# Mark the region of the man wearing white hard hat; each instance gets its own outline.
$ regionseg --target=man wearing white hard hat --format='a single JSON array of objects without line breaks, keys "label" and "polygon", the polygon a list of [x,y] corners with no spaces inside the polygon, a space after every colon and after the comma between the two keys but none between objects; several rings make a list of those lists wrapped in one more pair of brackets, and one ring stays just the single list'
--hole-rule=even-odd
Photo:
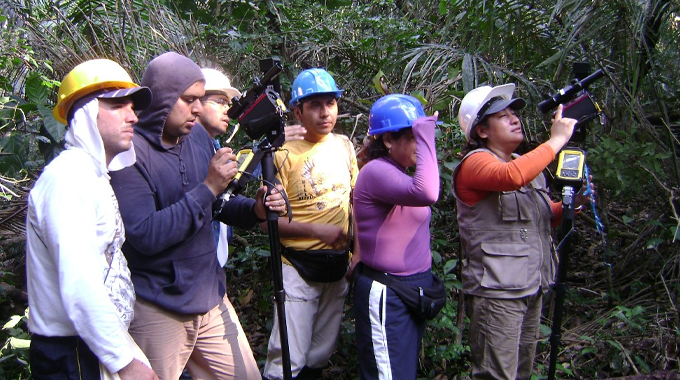
[{"label": "man wearing white hard hat", "polygon": [[229,123],[229,118],[226,113],[230,107],[232,98],[236,96],[241,96],[240,91],[231,86],[231,82],[227,76],[216,69],[201,68],[206,81],[205,88],[205,96],[201,98],[203,109],[199,119],[201,124],[213,138],[226,133]]},{"label": "man wearing white hard hat", "polygon": [[[524,138],[518,111],[527,105],[522,98],[513,98],[515,84],[507,84],[495,87],[483,86],[469,92],[462,100],[458,118],[467,143],[463,149],[465,156],[453,173],[452,190],[456,198],[463,264],[462,280],[466,311],[470,319],[469,338],[471,354],[471,379],[530,379],[538,338],[543,294],[547,292],[554,279],[556,262],[549,228],[560,223],[562,216],[562,203],[550,200],[542,171],[555,159],[556,155],[570,139],[576,120],[562,117],[562,105],[558,107],[552,123],[551,138],[533,150],[521,156],[514,153]],[[576,206],[588,201],[585,196],[576,196]]]},{"label": "man wearing white hard hat", "polygon": [[[217,69],[201,68],[206,81],[205,86],[205,95],[201,99],[203,109],[199,117],[199,122],[214,140],[215,150],[221,149],[220,143],[217,137],[226,133],[230,121],[227,113],[231,104],[231,99],[237,96],[241,97],[241,92],[232,86],[228,77]],[[219,264],[223,267],[226,263],[228,256],[228,245],[231,240],[234,228],[218,221],[214,221],[213,225],[217,247],[217,256]]]}]

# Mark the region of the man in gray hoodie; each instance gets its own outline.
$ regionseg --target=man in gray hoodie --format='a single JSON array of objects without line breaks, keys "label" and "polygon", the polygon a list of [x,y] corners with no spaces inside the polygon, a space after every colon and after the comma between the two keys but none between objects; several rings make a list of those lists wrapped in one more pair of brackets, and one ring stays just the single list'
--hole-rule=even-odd
[{"label": "man in gray hoodie", "polygon": [[[237,172],[235,156],[230,148],[222,148],[214,152],[212,138],[197,121],[202,110],[201,99],[205,93],[205,80],[200,68],[188,58],[170,51],[150,61],[141,81],[153,91],[154,98],[150,106],[139,115],[139,121],[135,126],[134,144],[137,157],[136,165],[111,174],[111,184],[119,199],[121,214],[129,237],[122,249],[128,260],[138,298],[130,333],[148,357],[160,379],[176,380],[186,366],[193,378],[260,379],[258,367],[234,309],[226,295],[225,274],[218,262],[212,225],[213,205],[218,195],[224,191]],[[266,218],[265,206],[277,212],[283,212],[285,205],[281,195],[273,189],[266,202],[262,201],[267,188],[261,187],[254,200],[239,195],[229,200],[216,219],[241,228],[251,228]]]}]

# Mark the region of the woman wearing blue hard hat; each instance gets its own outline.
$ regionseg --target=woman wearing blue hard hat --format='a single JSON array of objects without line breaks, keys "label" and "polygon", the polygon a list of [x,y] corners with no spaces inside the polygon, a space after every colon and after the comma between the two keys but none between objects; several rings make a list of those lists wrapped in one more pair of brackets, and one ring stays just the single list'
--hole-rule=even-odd
[{"label": "woman wearing blue hard hat", "polygon": [[[354,302],[355,328],[361,379],[416,379],[418,356],[426,320],[409,308],[409,295],[417,294],[418,290],[431,288],[435,282],[442,293],[444,288],[431,272],[430,231],[430,207],[439,197],[439,176],[434,136],[437,115],[427,117],[419,101],[412,96],[392,94],[382,97],[375,102],[370,111],[368,138],[359,155],[363,162],[354,191],[354,214],[357,227],[360,256],[353,256],[355,285],[354,290]],[[406,173],[406,168],[416,166],[413,177]],[[445,302],[445,292],[438,302]]]}]

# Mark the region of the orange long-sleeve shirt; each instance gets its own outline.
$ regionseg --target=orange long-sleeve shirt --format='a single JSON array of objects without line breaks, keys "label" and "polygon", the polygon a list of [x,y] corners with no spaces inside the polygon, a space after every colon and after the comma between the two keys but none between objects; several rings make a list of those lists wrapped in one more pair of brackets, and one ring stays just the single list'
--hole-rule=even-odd
[{"label": "orange long-sleeve shirt", "polygon": [[[474,205],[493,192],[516,190],[529,183],[544,170],[547,165],[555,159],[555,153],[550,146],[544,143],[532,151],[509,162],[503,162],[489,152],[478,152],[464,160],[455,181],[456,191],[460,200],[465,204]],[[562,202],[551,202],[551,206],[554,216],[552,222],[553,227],[558,224],[562,217]]]}]

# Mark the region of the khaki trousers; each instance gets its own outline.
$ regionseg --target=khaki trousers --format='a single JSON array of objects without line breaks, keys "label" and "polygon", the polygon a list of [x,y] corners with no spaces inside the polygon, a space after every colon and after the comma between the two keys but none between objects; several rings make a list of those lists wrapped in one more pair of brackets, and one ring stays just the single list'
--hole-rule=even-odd
[{"label": "khaki trousers", "polygon": [[542,295],[540,291],[536,294],[518,299],[499,299],[487,298],[465,295],[466,311],[470,319],[469,340],[471,352],[471,379],[529,380],[531,377],[537,342],[539,338],[539,328],[542,304]]},{"label": "khaki trousers", "polygon": [[[340,281],[324,283],[318,282],[306,282],[292,266],[284,264],[282,269],[285,294],[285,301],[284,305],[287,325],[292,376],[296,377],[304,367],[315,369],[321,369],[326,366],[335,348],[340,329],[344,305],[344,301],[348,291],[348,283],[343,277]],[[278,315],[275,306],[274,323],[268,346],[268,353],[263,375],[270,380],[279,380],[283,378],[282,356]]]},{"label": "khaki trousers", "polygon": [[152,367],[161,380],[178,380],[185,366],[194,380],[251,379],[260,380],[261,376],[248,341],[232,305],[226,295],[221,303],[207,313],[196,315],[182,315],[163,310],[148,302],[138,299],[135,305],[135,316],[129,329],[131,335],[149,359]]}]

